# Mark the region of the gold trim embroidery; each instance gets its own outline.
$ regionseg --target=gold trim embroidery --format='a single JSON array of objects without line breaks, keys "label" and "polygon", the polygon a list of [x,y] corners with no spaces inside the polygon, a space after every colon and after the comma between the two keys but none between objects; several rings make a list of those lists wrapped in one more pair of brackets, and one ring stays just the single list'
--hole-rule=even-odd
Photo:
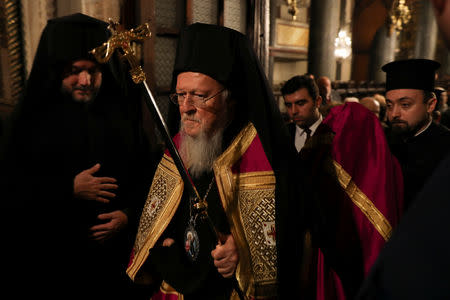
[{"label": "gold trim embroidery", "polygon": [[240,260],[236,272],[236,277],[242,290],[246,295],[253,291],[248,291],[249,287],[253,285],[253,277],[249,276],[251,272],[250,251],[246,242],[244,231],[241,225],[241,218],[238,206],[236,201],[229,200],[238,198],[234,196],[236,192],[234,184],[235,181],[230,168],[246,151],[257,134],[256,129],[249,123],[238,135],[234,140],[231,145],[216,161],[214,165],[214,171],[216,175],[216,180],[218,189],[222,203],[230,224],[230,228],[239,250]]},{"label": "gold trim embroidery", "polygon": [[127,270],[129,277],[134,280],[139,270],[149,255],[149,250],[154,246],[169,224],[177,209],[182,196],[184,184],[172,159],[168,156],[164,155],[155,173],[153,181],[142,213],[134,247],[135,255],[131,264]]},{"label": "gold trim embroidery", "polygon": [[[228,199],[232,198],[233,192],[233,176],[230,167],[234,165],[242,156],[248,148],[256,136],[257,133],[256,130],[250,122],[238,135],[233,141],[231,145],[226,150],[215,162],[213,167],[216,175],[216,179],[221,199]],[[226,212],[228,203],[224,202],[222,203]]]},{"label": "gold trim embroidery", "polygon": [[231,168],[244,154],[256,137],[257,133],[253,125],[249,123],[234,140],[228,149],[215,161],[214,168],[219,194],[230,224],[231,231],[239,250],[240,260],[236,272],[236,277],[244,293],[248,296],[256,296],[261,293],[269,294],[275,290],[276,284],[276,247],[272,244],[266,243],[263,225],[275,223],[275,177],[273,171],[250,172],[243,174],[232,174]]},{"label": "gold trim embroidery", "polygon": [[183,300],[184,298],[183,294],[182,294],[178,292],[171,286],[166,282],[164,281],[162,281],[160,288],[160,290],[163,294],[168,295],[175,295],[177,296],[177,300]]},{"label": "gold trim embroidery", "polygon": [[269,188],[275,186],[275,179],[273,171],[260,171],[258,172],[254,172],[236,175],[237,174],[233,175],[233,180],[238,183],[240,187],[247,189],[254,189]]},{"label": "gold trim embroidery", "polygon": [[[239,284],[246,295],[251,296],[276,294],[276,268],[277,256],[273,233],[267,226],[275,226],[275,177],[273,171],[252,172],[243,174],[232,174],[231,168],[245,153],[256,137],[257,133],[252,124],[248,124],[238,135],[229,147],[214,163],[214,171],[220,197],[230,224],[230,228],[239,250],[240,260],[236,273]],[[183,190],[183,183],[171,158],[164,156],[157,169],[142,215],[135,246],[136,254],[127,272],[133,280],[147,258],[149,252],[166,228],[179,205]],[[268,237],[274,239],[268,242]]]},{"label": "gold trim embroidery", "polygon": [[354,182],[351,177],[344,169],[339,163],[333,160],[333,164],[336,172],[337,177],[341,186],[345,191],[355,205],[357,206],[373,225],[375,228],[386,241],[389,239],[392,233],[392,227],[389,222],[386,218],[376,207],[373,203],[358,187]]}]

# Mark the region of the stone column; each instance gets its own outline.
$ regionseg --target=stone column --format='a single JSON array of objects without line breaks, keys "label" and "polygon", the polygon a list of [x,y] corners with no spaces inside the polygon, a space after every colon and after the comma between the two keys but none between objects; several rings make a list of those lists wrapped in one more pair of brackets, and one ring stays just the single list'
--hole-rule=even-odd
[{"label": "stone column", "polygon": [[417,30],[416,35],[414,51],[414,58],[419,58],[434,59],[435,55],[437,38],[438,32],[437,24],[435,20],[435,16],[433,11],[433,7],[431,1],[427,0],[420,0],[420,10],[417,23],[416,30]]},{"label": "stone column", "polygon": [[224,26],[234,29],[244,34],[246,33],[246,28],[247,2],[238,0],[229,0],[224,2]]},{"label": "stone column", "polygon": [[256,0],[247,8],[251,11],[253,10],[252,19],[249,23],[253,25],[253,29],[249,37],[257,56],[267,77],[269,73],[269,54],[270,32],[270,10],[271,0]]},{"label": "stone column", "polygon": [[442,73],[445,74],[450,75],[450,52],[449,52],[446,57],[445,63],[444,61],[442,64]]},{"label": "stone column", "polygon": [[211,0],[207,1],[201,0],[192,0],[192,14],[193,18],[192,21],[193,23],[198,22],[217,25],[218,23],[218,0]]},{"label": "stone column", "polygon": [[82,12],[82,7],[81,0],[56,0],[56,8],[57,8],[56,12],[56,16],[59,17],[69,15],[75,13]]},{"label": "stone column", "polygon": [[57,16],[63,16],[81,12],[82,13],[87,15],[107,22],[110,17],[115,21],[119,21],[120,15],[120,0],[110,0],[106,1],[100,0],[56,0],[57,12]]},{"label": "stone column", "polygon": [[326,76],[333,80],[335,79],[336,69],[336,60],[334,54],[334,43],[338,33],[340,17],[340,4],[341,0],[316,0],[311,1],[310,14],[311,18],[310,25],[309,43],[308,52],[308,72],[313,74],[317,77],[322,76]]},{"label": "stone column", "polygon": [[24,43],[25,70],[27,78],[28,77],[40,39],[41,33],[48,20],[56,16],[56,1],[54,0],[33,1],[29,0],[21,0],[22,22],[22,31]]},{"label": "stone column", "polygon": [[374,38],[373,43],[371,49],[371,56],[369,68],[369,72],[368,76],[369,80],[373,80],[380,83],[385,81],[385,73],[381,69],[382,66],[387,63],[395,60],[395,53],[396,43],[397,37],[395,31],[389,35],[389,30],[387,26],[383,24],[378,30]]}]

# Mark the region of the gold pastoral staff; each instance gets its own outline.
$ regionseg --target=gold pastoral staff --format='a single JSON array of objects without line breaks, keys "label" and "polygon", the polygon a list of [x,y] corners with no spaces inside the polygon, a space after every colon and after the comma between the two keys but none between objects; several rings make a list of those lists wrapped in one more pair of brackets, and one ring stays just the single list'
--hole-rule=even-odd
[{"label": "gold pastoral staff", "polygon": [[110,18],[108,28],[112,34],[110,38],[100,46],[90,51],[99,63],[106,63],[117,49],[120,55],[126,58],[130,66],[130,74],[134,83],[138,84],[142,83],[148,97],[144,101],[156,120],[156,124],[162,133],[167,145],[169,152],[174,160],[176,166],[191,194],[200,199],[198,192],[187,172],[183,162],[174,144],[167,126],[155,99],[146,82],[146,75],[139,64],[131,46],[131,42],[136,41],[142,41],[147,37],[151,36],[148,23],[145,23],[131,30],[124,30],[119,27],[119,23],[115,22]]},{"label": "gold pastoral staff", "polygon": [[116,49],[120,50],[121,55],[127,59],[131,67],[130,72],[133,82],[137,84],[145,81],[146,77],[144,72],[139,64],[131,46],[131,41],[143,41],[147,37],[151,36],[148,23],[143,24],[131,30],[123,30],[119,28],[119,23],[115,22],[110,17],[108,29],[111,31],[112,35],[108,40],[100,46],[92,50],[91,52],[99,63],[104,63],[108,61]]}]

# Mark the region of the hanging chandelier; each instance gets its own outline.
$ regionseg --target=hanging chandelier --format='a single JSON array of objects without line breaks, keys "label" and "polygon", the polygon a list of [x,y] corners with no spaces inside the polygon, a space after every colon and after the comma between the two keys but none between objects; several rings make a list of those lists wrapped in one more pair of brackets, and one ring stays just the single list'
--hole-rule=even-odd
[{"label": "hanging chandelier", "polygon": [[351,38],[348,34],[346,30],[340,30],[338,34],[338,36],[335,40],[335,49],[334,53],[336,58],[340,61],[347,59],[351,54],[352,50],[351,46],[352,44]]},{"label": "hanging chandelier", "polygon": [[406,0],[395,0],[392,5],[392,7],[389,16],[390,30],[391,34],[394,30],[398,33],[397,34],[403,30],[404,26],[408,24],[411,18],[411,12],[409,8],[406,4]]}]

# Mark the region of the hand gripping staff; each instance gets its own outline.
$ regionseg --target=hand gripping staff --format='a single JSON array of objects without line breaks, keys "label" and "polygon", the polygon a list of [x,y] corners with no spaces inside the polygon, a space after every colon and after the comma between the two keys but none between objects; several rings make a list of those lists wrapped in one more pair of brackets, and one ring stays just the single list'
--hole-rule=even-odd
[{"label": "hand gripping staff", "polygon": [[[187,189],[190,195],[195,195],[199,200],[194,206],[206,220],[213,231],[216,235],[216,240],[219,240],[219,235],[207,213],[207,203],[203,202],[185,166],[177,149],[174,144],[167,126],[153,95],[146,82],[146,76],[135,55],[131,46],[131,41],[142,41],[146,38],[152,36],[147,22],[131,30],[126,30],[119,28],[119,23],[113,22],[110,18],[108,28],[111,32],[111,37],[100,46],[90,51],[99,63],[106,63],[117,49],[120,55],[128,60],[130,67],[130,74],[135,84],[142,84],[146,92],[145,102],[149,110],[153,115],[157,125],[164,138],[168,150],[184,183],[185,188]],[[235,277],[233,277],[233,286],[241,300],[243,300],[244,296]]]}]

